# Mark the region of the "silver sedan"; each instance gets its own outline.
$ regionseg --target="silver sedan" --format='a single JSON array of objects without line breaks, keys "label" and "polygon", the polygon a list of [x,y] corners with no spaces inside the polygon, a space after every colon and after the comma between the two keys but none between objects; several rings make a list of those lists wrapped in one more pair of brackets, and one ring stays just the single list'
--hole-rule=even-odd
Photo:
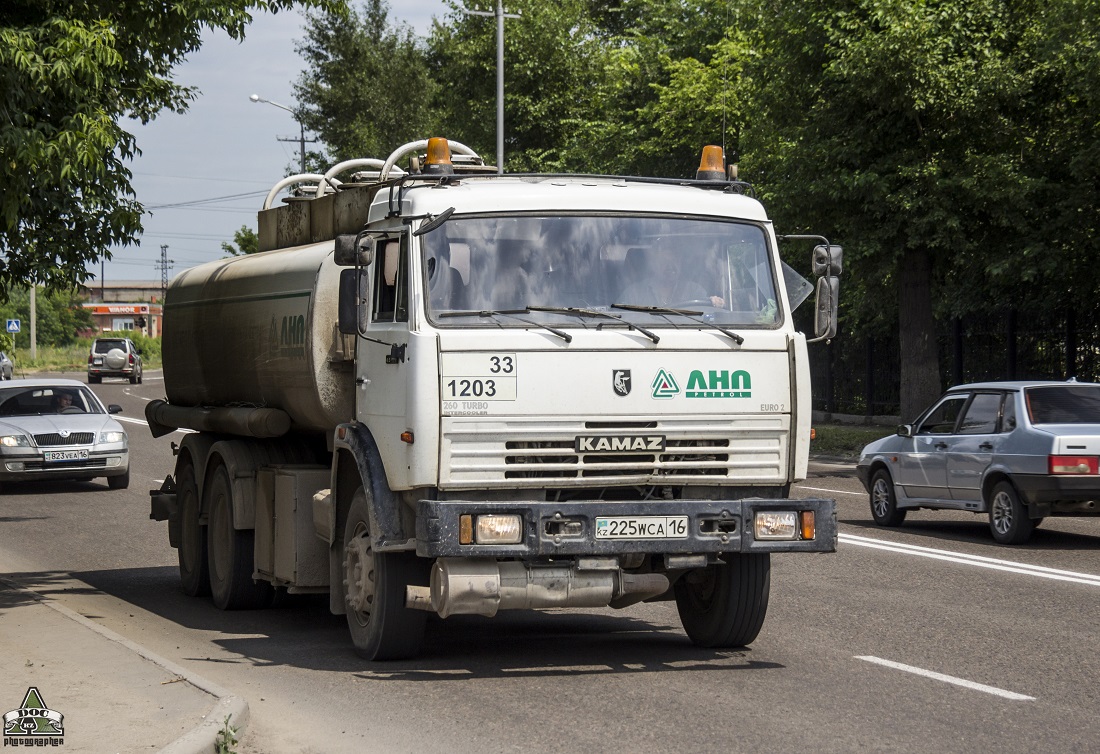
[{"label": "silver sedan", "polygon": [[900,425],[897,434],[872,442],[863,449],[857,469],[862,484],[869,491],[872,516],[880,526],[899,526],[909,510],[921,508],[963,510],[987,514],[993,539],[1002,544],[1024,543],[1044,517],[1100,515],[1100,383],[1021,381],[980,383],[953,387],[911,424]]},{"label": "silver sedan", "polygon": [[109,415],[123,410],[114,404],[106,408],[92,391],[78,381],[63,379],[27,379],[4,382],[0,390],[0,481],[20,481],[51,478],[80,479],[106,478],[110,489],[124,489],[129,483],[128,437],[121,424]]}]

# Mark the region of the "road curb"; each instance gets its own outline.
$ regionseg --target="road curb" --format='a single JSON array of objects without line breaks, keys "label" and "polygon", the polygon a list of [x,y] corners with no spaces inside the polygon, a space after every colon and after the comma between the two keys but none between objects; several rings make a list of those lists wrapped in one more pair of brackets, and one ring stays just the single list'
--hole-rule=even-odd
[{"label": "road curb", "polygon": [[215,703],[199,724],[160,750],[161,754],[208,754],[215,750],[218,733],[222,730],[227,718],[230,725],[236,729],[238,736],[243,732],[249,720],[249,707],[246,701],[209,680],[202,677],[66,607],[16,582],[0,577],[0,582],[11,588],[27,594],[37,602],[133,652],[143,658],[215,698]]}]

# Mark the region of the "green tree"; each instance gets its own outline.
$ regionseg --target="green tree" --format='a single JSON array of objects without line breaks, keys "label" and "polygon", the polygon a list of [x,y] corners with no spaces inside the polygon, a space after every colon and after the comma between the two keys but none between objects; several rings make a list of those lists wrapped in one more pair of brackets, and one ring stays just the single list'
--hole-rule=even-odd
[{"label": "green tree", "polygon": [[224,252],[231,256],[236,256],[256,253],[258,250],[258,234],[245,225],[242,225],[240,229],[234,232],[233,243],[222,242],[221,247]]},{"label": "green tree", "polygon": [[424,48],[407,25],[392,26],[388,19],[388,4],[382,0],[369,0],[362,9],[332,6],[307,16],[306,37],[295,46],[307,66],[294,86],[302,122],[319,136],[333,162],[366,157],[384,159],[396,148],[405,143],[430,136],[436,120],[430,104],[437,86],[428,71]]},{"label": "green tree", "polygon": [[[39,346],[69,346],[78,339],[78,332],[95,326],[90,312],[82,306],[83,300],[76,291],[38,289],[36,296],[36,335]],[[15,336],[17,345],[29,345],[30,301],[30,290],[24,287],[11,287],[9,293],[8,300],[0,306],[0,319],[21,319],[21,332]]]},{"label": "green tree", "polygon": [[127,117],[146,123],[165,110],[183,113],[197,92],[172,80],[172,68],[200,46],[203,28],[220,28],[236,39],[242,39],[253,10],[281,10],[297,5],[327,4],[334,0],[218,0],[172,3],[149,0],[5,0],[0,7],[0,181],[0,299],[16,284],[37,281],[58,289],[69,289],[88,278],[87,264],[109,256],[109,246],[134,244],[140,234],[142,207],[131,186],[127,163],[139,152],[134,138],[118,122]]},{"label": "green tree", "polygon": [[[936,318],[982,307],[992,288],[982,284],[1008,253],[1021,249],[1029,232],[1028,209],[1034,181],[1019,165],[1028,140],[1020,125],[1031,79],[1019,45],[1035,6],[998,0],[812,0],[792,5],[760,0],[758,7],[760,54],[749,68],[754,110],[748,117],[746,163],[780,225],[791,231],[814,230],[844,243],[847,252],[846,315],[865,325],[897,323],[901,350],[901,413],[910,418],[941,392]],[[894,306],[884,306],[883,296],[893,291]]]}]

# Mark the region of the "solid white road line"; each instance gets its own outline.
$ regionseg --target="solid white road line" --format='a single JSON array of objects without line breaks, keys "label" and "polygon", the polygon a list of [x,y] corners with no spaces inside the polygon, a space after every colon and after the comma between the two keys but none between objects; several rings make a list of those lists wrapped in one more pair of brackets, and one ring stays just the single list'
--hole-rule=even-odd
[{"label": "solid white road line", "polygon": [[916,667],[894,662],[873,656],[855,656],[856,659],[940,681],[1012,700],[1021,701],[1035,700],[1035,697],[1025,695],[1009,691],[963,679]]},{"label": "solid white road line", "polygon": [[842,494],[859,496],[864,497],[868,496],[866,492],[852,492],[822,488],[811,487],[803,485],[797,485],[798,489],[801,489],[826,492],[834,494]]},{"label": "solid white road line", "polygon": [[1095,586],[1100,586],[1100,576],[1092,574],[1056,569],[1017,562],[924,547],[863,537],[844,533],[839,533],[839,541],[847,544],[889,551],[897,553],[946,561],[966,565],[1043,578]]}]

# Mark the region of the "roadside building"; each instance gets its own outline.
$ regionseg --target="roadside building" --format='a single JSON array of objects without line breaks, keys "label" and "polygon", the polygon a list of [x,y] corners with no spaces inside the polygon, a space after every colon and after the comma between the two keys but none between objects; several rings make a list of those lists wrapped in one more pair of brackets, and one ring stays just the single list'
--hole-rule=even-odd
[{"label": "roadside building", "polygon": [[120,281],[115,283],[85,286],[83,290],[88,299],[83,305],[92,315],[97,332],[137,330],[150,337],[157,337],[161,330],[162,306],[162,287],[160,281]]}]

